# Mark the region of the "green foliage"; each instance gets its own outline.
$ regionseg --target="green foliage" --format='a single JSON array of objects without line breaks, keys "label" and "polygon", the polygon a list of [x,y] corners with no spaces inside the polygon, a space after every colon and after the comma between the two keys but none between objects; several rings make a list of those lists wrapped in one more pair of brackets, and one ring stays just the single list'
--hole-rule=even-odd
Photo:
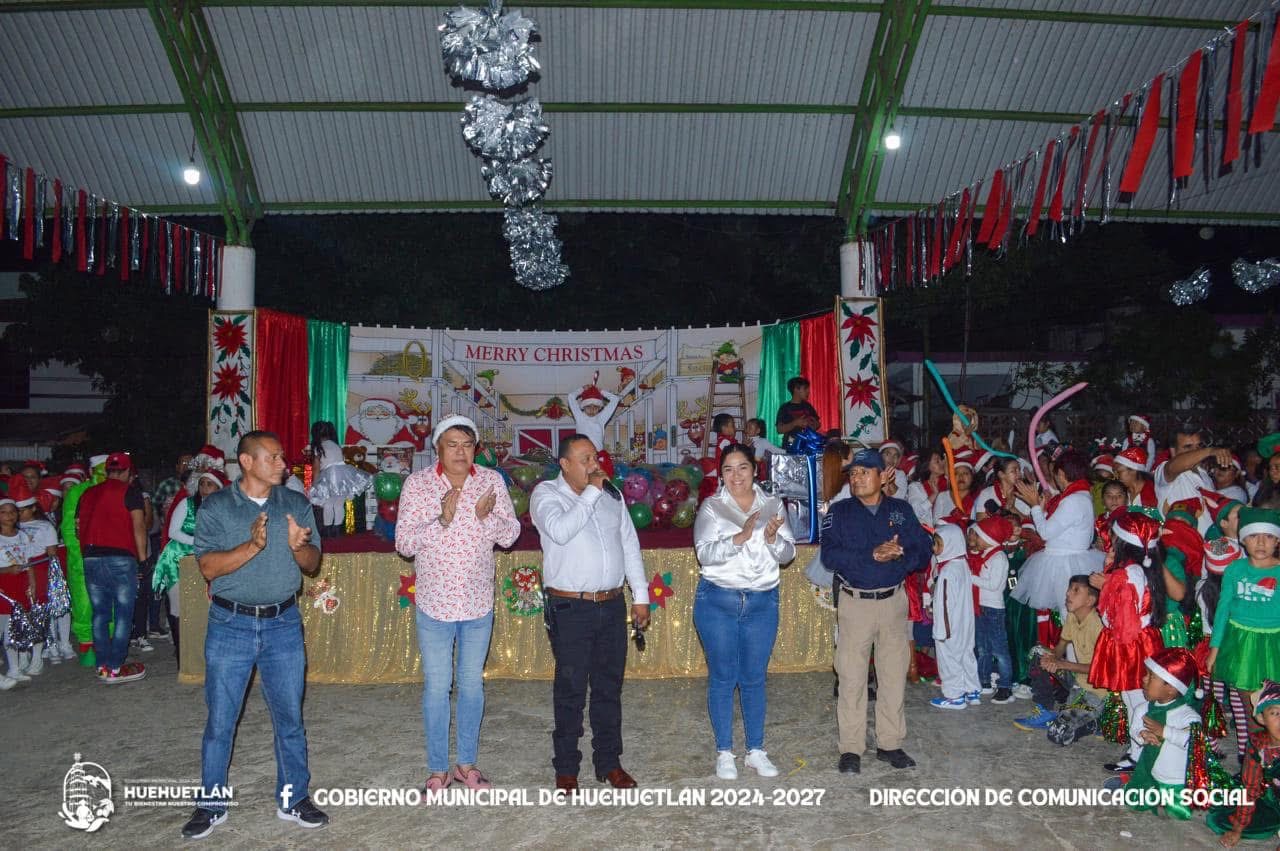
[{"label": "green foliage", "polygon": [[26,296],[25,319],[7,327],[4,338],[36,366],[55,360],[67,363],[93,379],[95,388],[109,396],[103,415],[91,428],[88,451],[124,449],[133,452],[140,465],[169,467],[176,454],[194,449],[204,442],[207,303],[183,296],[163,296],[143,286],[76,273],[60,267],[48,267],[38,275],[22,275],[19,286]]}]

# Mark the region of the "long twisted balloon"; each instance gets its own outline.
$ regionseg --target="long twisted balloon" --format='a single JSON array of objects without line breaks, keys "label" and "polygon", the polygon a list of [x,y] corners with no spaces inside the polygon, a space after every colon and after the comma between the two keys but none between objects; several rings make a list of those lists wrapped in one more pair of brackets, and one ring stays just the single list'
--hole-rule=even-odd
[{"label": "long twisted balloon", "polygon": [[[966,427],[970,425],[969,420],[960,409],[953,399],[944,381],[931,360],[925,359],[924,365],[937,384],[947,404],[955,415],[959,416],[962,426]],[[975,441],[985,450],[995,456],[1018,459],[1014,454],[997,450],[986,443],[978,433],[975,431],[971,433]]]},{"label": "long twisted balloon", "polygon": [[1028,445],[1034,471],[1040,484],[1047,490],[1052,487],[1042,471],[1035,446],[1036,429],[1043,416],[1051,409],[1088,386],[1088,382],[1080,382],[1052,397],[1039,408],[1031,419],[1028,432]]}]

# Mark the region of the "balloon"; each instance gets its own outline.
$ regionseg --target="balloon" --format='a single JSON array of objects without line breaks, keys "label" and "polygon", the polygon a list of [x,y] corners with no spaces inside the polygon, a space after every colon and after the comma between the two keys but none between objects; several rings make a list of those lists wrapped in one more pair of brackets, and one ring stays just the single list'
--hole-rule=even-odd
[{"label": "balloon", "polygon": [[396,523],[398,516],[398,502],[394,502],[379,500],[377,508],[378,516],[390,523]]},{"label": "balloon", "polygon": [[655,480],[649,485],[648,492],[650,498],[648,501],[652,504],[665,495],[665,491],[666,487],[665,483],[660,480]]},{"label": "balloon", "polygon": [[631,469],[629,465],[624,462],[614,459],[614,471],[616,475],[625,478],[630,473]]},{"label": "balloon", "polygon": [[678,502],[666,496],[663,496],[656,500],[652,508],[653,520],[653,526],[661,528],[667,526],[670,522],[678,507]]},{"label": "balloon", "polygon": [[511,472],[512,477],[521,488],[528,490],[532,488],[538,481],[541,470],[535,467],[525,465],[516,467]]},{"label": "balloon", "polygon": [[654,473],[651,467],[644,466],[639,466],[632,469],[632,474],[637,474],[641,476],[646,480],[646,484],[654,479]]},{"label": "balloon", "polygon": [[397,473],[385,471],[377,474],[374,479],[374,487],[376,496],[379,501],[394,502],[399,499],[404,479]]},{"label": "balloon", "polygon": [[637,530],[641,530],[647,528],[651,523],[653,519],[653,514],[651,509],[648,505],[638,502],[630,506],[629,511],[630,516],[634,525]]},{"label": "balloon", "polygon": [[[1052,397],[1039,408],[1031,419],[1029,432],[1030,438],[1029,447],[1035,448],[1036,428],[1046,412],[1066,399],[1089,386],[1087,382],[1080,382]],[[1039,452],[1031,451],[1031,458],[1033,469],[1040,483],[1046,490],[1050,488],[1050,484],[1041,469],[1038,458]]]},{"label": "balloon", "polygon": [[623,489],[625,481],[623,474],[617,473],[612,477],[611,482],[617,491],[621,493]]},{"label": "balloon", "polygon": [[548,481],[554,479],[560,475],[561,470],[558,464],[548,464],[542,470],[540,478],[541,481]]},{"label": "balloon", "polygon": [[513,507],[514,512],[517,516],[522,515],[528,512],[529,504],[529,495],[523,490],[517,486],[511,486],[508,491]]},{"label": "balloon", "polygon": [[689,468],[682,466],[677,466],[666,474],[666,480],[669,485],[674,481],[683,481],[687,484],[692,484],[692,477]]},{"label": "balloon", "polygon": [[629,497],[633,501],[639,501],[648,493],[648,481],[639,471],[632,471],[626,478],[622,489],[624,496]]},{"label": "balloon", "polygon": [[691,487],[696,489],[701,483],[704,477],[703,472],[699,464],[684,465],[682,468],[688,471]]},{"label": "balloon", "polygon": [[677,528],[688,528],[692,526],[696,517],[696,508],[687,502],[679,505],[675,510],[670,521]]},{"label": "balloon", "polygon": [[683,479],[674,479],[667,482],[664,494],[677,504],[683,502],[689,497],[691,490],[689,482]]},{"label": "balloon", "polygon": [[677,465],[671,462],[663,462],[654,466],[658,474],[665,479],[670,476],[671,472],[677,468]]}]

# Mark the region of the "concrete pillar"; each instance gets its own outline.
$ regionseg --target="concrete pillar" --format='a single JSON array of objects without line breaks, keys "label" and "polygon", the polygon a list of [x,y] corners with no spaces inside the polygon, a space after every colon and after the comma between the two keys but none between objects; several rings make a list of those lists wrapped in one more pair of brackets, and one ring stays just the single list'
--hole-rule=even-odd
[{"label": "concrete pillar", "polygon": [[255,253],[252,247],[225,245],[222,252],[222,272],[221,287],[217,303],[218,310],[247,310],[255,307]]},{"label": "concrete pillar", "polygon": [[841,295],[845,297],[872,297],[875,293],[859,287],[859,267],[861,251],[866,251],[866,261],[869,267],[874,258],[869,244],[864,242],[861,247],[857,241],[849,241],[841,245],[839,254],[840,260]]}]

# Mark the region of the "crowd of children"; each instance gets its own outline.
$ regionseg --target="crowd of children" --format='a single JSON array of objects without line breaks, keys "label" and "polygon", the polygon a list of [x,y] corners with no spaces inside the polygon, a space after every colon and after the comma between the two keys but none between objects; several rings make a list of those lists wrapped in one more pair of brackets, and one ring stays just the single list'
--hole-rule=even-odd
[{"label": "crowd of children", "polygon": [[[1125,747],[1120,756],[1105,765],[1115,788],[1172,792],[1243,785],[1256,806],[1211,808],[1207,824],[1230,846],[1245,838],[1274,837],[1280,826],[1280,566],[1280,433],[1238,453],[1208,446],[1199,428],[1180,427],[1167,451],[1159,451],[1146,417],[1133,416],[1126,439],[1089,455],[1060,444],[1051,428],[1041,430],[1034,451],[1048,476],[1037,484],[1027,460],[961,448],[912,456],[896,441],[881,447],[886,464],[907,474],[906,495],[922,524],[934,531],[934,559],[923,575],[925,621],[929,621],[941,695],[930,702],[937,709],[958,710],[1021,698],[1032,701],[1035,711],[1014,723],[1063,747],[1094,733]],[[1158,807],[1176,818],[1190,818],[1192,795],[1165,794]],[[1241,770],[1234,780],[1225,768],[1232,739]]]}]

